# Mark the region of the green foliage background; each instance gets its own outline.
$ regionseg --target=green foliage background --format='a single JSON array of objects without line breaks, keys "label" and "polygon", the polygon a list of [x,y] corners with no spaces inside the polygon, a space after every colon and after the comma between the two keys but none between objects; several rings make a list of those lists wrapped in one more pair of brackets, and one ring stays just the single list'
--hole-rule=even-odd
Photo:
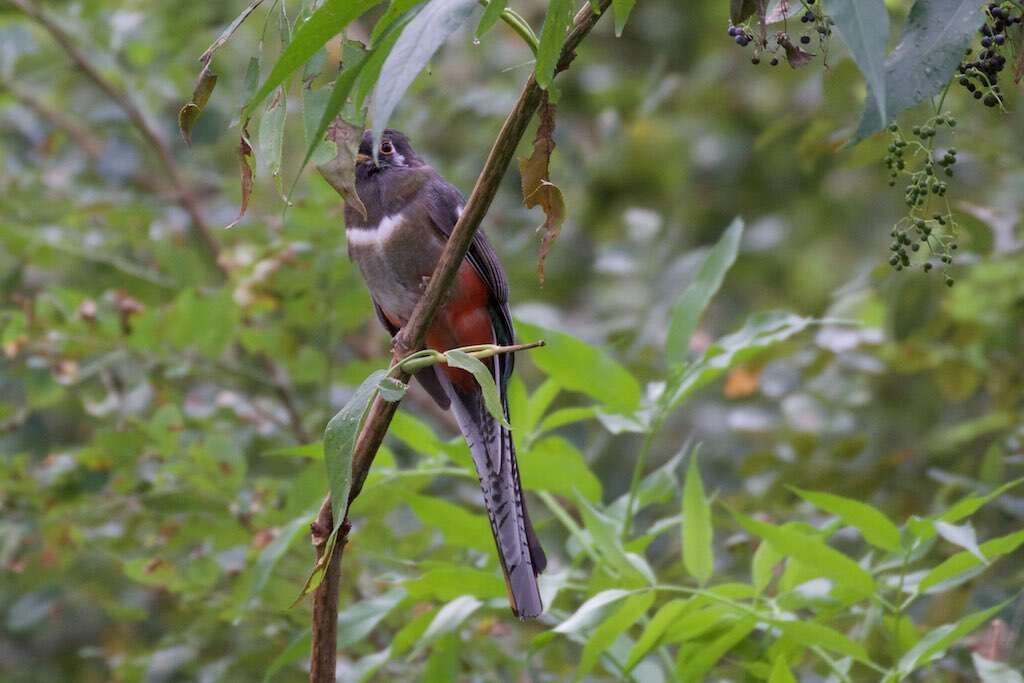
[{"label": "green foliage background", "polygon": [[[562,77],[551,176],[566,197],[567,220],[537,285],[538,212],[522,209],[517,175],[510,171],[485,225],[509,272],[520,340],[547,339],[549,345],[519,357],[509,403],[532,515],[552,562],[542,584],[550,610],[539,623],[519,624],[510,614],[466,447],[421,392],[410,391],[352,515],[354,529],[344,562],[339,639],[342,680],[703,680],[899,680],[957,681],[977,676],[965,636],[999,618],[1020,632],[1024,494],[1009,485],[1023,475],[1024,301],[1020,93],[1008,92],[1007,114],[985,109],[955,88],[945,103],[957,115],[960,162],[949,195],[963,231],[952,290],[918,269],[896,274],[884,264],[891,225],[905,213],[900,190],[887,187],[884,134],[842,148],[859,126],[865,80],[836,41],[827,69],[755,66],[727,35],[729,4],[644,0],[619,38],[604,20]],[[37,26],[7,6],[0,8],[0,426],[0,679],[14,681],[304,680],[309,603],[292,605],[313,563],[307,528],[328,486],[318,435],[363,379],[386,362],[388,346],[346,252],[339,197],[307,169],[285,214],[281,197],[296,174],[332,74],[321,62],[251,125],[258,179],[247,217],[231,231],[216,230],[225,277],[210,265],[156,158],[109,97],[96,89]],[[309,7],[292,2],[257,11],[213,58],[220,82],[184,147],[175,116],[194,86],[198,56],[243,8],[234,4],[140,2],[79,2],[48,7],[102,73],[141,106],[167,140],[213,226],[229,224],[239,211],[237,113],[255,85],[244,75],[256,54],[263,77]],[[533,62],[523,42],[502,23],[474,44],[476,12],[416,80],[391,119],[447,178],[467,191]],[[379,8],[350,26],[347,37],[367,41]],[[543,4],[526,1],[515,8],[540,31]],[[627,510],[632,472],[642,455],[635,520]],[[1004,679],[1023,664],[1019,647],[1007,646]],[[890,2],[893,27],[901,26],[908,7]],[[926,105],[903,114],[908,125],[929,115]]]}]

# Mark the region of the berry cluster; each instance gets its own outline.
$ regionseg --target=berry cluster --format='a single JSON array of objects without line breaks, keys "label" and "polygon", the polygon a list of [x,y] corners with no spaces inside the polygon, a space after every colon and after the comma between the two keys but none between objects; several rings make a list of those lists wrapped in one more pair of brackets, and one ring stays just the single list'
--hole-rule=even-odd
[{"label": "berry cluster", "polygon": [[[778,32],[774,41],[770,41],[767,35],[756,37],[748,24],[743,25],[733,25],[728,28],[728,34],[742,48],[754,42],[754,54],[751,58],[751,63],[757,65],[761,63],[763,53],[768,53],[768,63],[772,66],[777,66],[780,62],[780,54],[794,67],[804,66],[814,55],[803,51],[794,44],[786,32]],[[819,42],[823,49],[827,48],[826,42],[832,35],[833,20],[822,12],[820,4],[815,0],[802,0],[803,13],[799,16],[801,24],[808,25],[808,31],[799,37],[800,46],[809,46],[812,41],[812,33],[817,33]]]},{"label": "berry cluster", "polygon": [[[913,126],[911,137],[905,137],[897,124],[889,125],[891,140],[885,160],[889,173],[889,184],[894,187],[901,174],[909,177],[904,197],[910,212],[892,228],[889,263],[897,271],[910,267],[913,255],[925,248],[928,254],[922,264],[924,272],[930,272],[934,265],[930,259],[935,255],[946,267],[953,263],[952,252],[958,249],[957,234],[958,228],[945,197],[948,189],[947,181],[939,178],[940,174],[950,178],[954,176],[954,167],[957,162],[957,150],[951,146],[938,155],[934,148],[934,140],[942,126],[953,130],[958,122],[949,112],[930,117],[923,125]],[[939,213],[928,209],[933,200],[942,204]],[[953,285],[953,278],[946,272],[943,279],[948,287]]]},{"label": "berry cluster", "polygon": [[1007,57],[1003,53],[1010,40],[1007,35],[1007,30],[1015,25],[1024,23],[1024,12],[1014,2],[988,3],[985,11],[986,21],[979,31],[981,47],[976,59],[970,61],[966,58],[974,55],[974,49],[968,49],[958,69],[960,75],[957,82],[975,97],[989,107],[1002,106],[1002,96],[999,85],[999,75],[1004,69],[1007,63]]}]

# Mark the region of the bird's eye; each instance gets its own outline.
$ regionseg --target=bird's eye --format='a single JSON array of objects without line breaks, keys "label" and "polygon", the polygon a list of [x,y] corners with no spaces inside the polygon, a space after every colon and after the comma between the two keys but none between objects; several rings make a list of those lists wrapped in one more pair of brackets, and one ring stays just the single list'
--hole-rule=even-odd
[{"label": "bird's eye", "polygon": [[390,141],[383,141],[380,146],[380,153],[384,155],[390,155],[394,153],[394,147]]}]

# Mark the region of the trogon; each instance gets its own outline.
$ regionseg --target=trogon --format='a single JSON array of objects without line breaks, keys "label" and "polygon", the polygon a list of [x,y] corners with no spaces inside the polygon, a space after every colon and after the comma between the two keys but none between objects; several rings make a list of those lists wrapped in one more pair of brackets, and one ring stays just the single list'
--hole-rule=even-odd
[{"label": "trogon", "polygon": [[[430,278],[465,203],[461,193],[415,153],[406,135],[388,128],[380,137],[375,162],[371,132],[364,135],[356,161],[356,191],[366,210],[366,217],[348,205],[345,210],[346,232],[349,256],[358,266],[368,286],[380,322],[393,336],[407,323]],[[471,451],[514,613],[521,619],[538,617],[543,609],[536,577],[545,568],[546,558],[527,513],[511,434],[485,408],[482,392],[470,373],[446,366],[433,366],[417,373],[416,379],[442,408],[451,409]],[[427,332],[426,346],[441,351],[477,344],[513,344],[514,332],[508,304],[508,284],[503,268],[483,232],[477,231],[452,289]],[[486,359],[499,389],[507,421],[508,416],[507,385],[514,363],[512,353]]]}]

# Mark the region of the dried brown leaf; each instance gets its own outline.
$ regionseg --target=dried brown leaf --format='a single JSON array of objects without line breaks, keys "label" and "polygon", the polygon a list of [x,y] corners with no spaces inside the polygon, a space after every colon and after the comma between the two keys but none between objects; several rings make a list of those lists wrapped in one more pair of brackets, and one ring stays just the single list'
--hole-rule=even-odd
[{"label": "dried brown leaf", "polygon": [[349,124],[340,117],[336,117],[327,130],[326,139],[336,144],[337,151],[334,158],[316,167],[321,176],[341,195],[344,201],[366,219],[367,212],[356,191],[355,185],[356,181],[355,174],[356,157],[363,135],[363,128]]},{"label": "dried brown leaf", "polygon": [[200,73],[190,102],[185,104],[179,111],[178,118],[179,128],[187,145],[191,146],[191,134],[192,128],[208,101],[216,85],[218,76],[210,68],[210,64],[206,63]]},{"label": "dried brown leaf", "polygon": [[555,106],[545,99],[539,111],[540,121],[534,141],[533,150],[529,159],[518,159],[524,204],[528,208],[541,207],[545,214],[545,223],[538,228],[542,235],[538,258],[538,276],[542,285],[544,280],[544,262],[559,233],[565,217],[564,199],[560,189],[549,180],[549,171],[550,157],[556,145],[553,138],[555,123]]},{"label": "dried brown leaf", "polygon": [[254,185],[254,155],[247,128],[248,120],[242,126],[238,151],[238,155],[240,168],[241,188],[242,193],[239,214],[226,228],[231,228],[238,224],[245,215]]},{"label": "dried brown leaf", "polygon": [[793,43],[787,34],[781,32],[777,34],[777,43],[785,49],[786,58],[790,66],[795,69],[805,66],[811,62],[816,55],[808,52]]}]

